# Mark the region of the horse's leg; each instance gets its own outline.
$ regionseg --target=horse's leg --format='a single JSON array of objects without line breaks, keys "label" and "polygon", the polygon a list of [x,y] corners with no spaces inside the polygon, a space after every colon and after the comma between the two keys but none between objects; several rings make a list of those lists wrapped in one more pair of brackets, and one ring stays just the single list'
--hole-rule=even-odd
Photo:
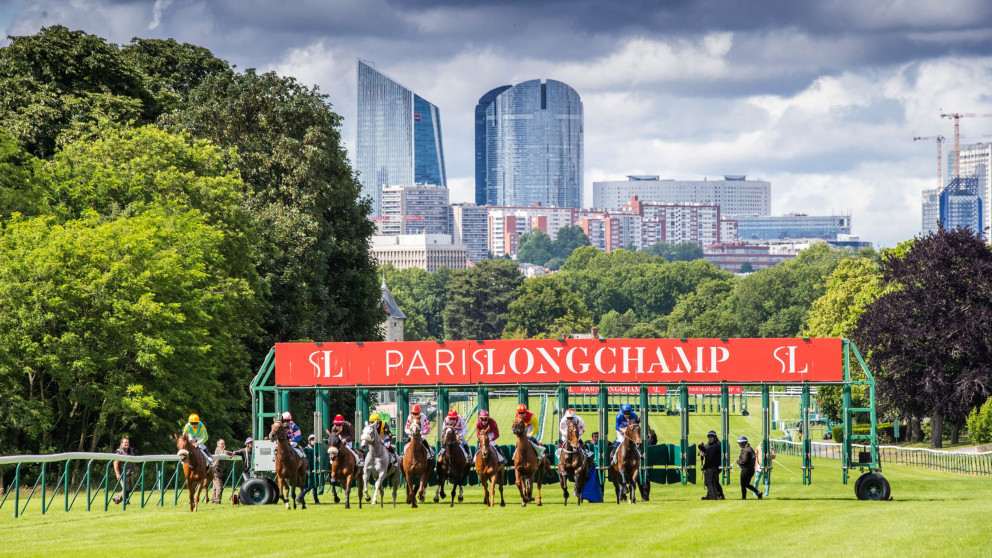
[{"label": "horse's leg", "polygon": [[543,484],[544,472],[543,467],[539,467],[536,476],[537,498],[537,506],[542,506],[542,488]]},{"label": "horse's leg", "polygon": [[522,507],[526,507],[527,501],[528,503],[527,495],[525,492],[525,486],[523,476],[519,469],[515,469],[515,483],[517,487],[520,494]]},{"label": "horse's leg", "polygon": [[504,492],[503,493],[504,487],[503,474],[504,473],[500,472],[497,477],[496,481],[498,485],[500,497],[500,507],[505,507]]},{"label": "horse's leg", "polygon": [[[345,494],[345,508],[350,510],[350,497],[354,476],[353,472],[345,476],[344,481],[343,490]],[[359,491],[359,507],[361,507],[361,495]],[[360,492],[360,486],[359,489]]]},{"label": "horse's leg", "polygon": [[407,497],[406,500],[406,504],[411,504],[412,497],[411,492],[412,487],[411,482],[411,476],[408,471],[404,471],[404,476],[406,493]]},{"label": "horse's leg", "polygon": [[191,477],[187,477],[187,483],[189,495],[190,511],[192,512],[196,511],[196,502],[197,504],[196,495],[196,484],[192,481]]},{"label": "horse's leg", "polygon": [[581,506],[582,499],[582,494],[586,479],[585,477],[588,474],[585,463],[581,467],[574,472],[575,477],[575,481],[574,485],[576,494],[577,505]]},{"label": "horse's leg", "polygon": [[425,468],[425,470],[421,474],[419,479],[419,483],[418,498],[420,503],[424,503],[425,499],[426,490],[429,477],[429,468]]},{"label": "horse's leg", "polygon": [[559,478],[560,484],[563,494],[564,504],[562,505],[567,506],[569,493],[568,492],[568,485],[567,474],[563,468],[559,467]]},{"label": "horse's leg", "polygon": [[434,503],[438,503],[441,499],[445,497],[444,488],[446,477],[443,471],[438,471],[438,483],[436,491],[433,500]]}]

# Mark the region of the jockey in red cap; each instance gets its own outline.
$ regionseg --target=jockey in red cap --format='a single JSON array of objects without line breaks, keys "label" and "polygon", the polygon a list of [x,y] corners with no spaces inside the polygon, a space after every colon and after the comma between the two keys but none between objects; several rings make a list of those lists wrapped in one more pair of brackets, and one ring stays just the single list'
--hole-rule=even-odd
[{"label": "jockey in red cap", "polygon": [[483,409],[479,411],[476,426],[476,431],[480,432],[486,429],[490,445],[495,452],[500,462],[504,464],[505,460],[502,454],[496,447],[495,441],[497,440],[500,434],[498,426],[495,420],[491,418],[487,410]]},{"label": "jockey in red cap", "polygon": [[408,436],[412,437],[412,426],[419,423],[420,427],[420,433],[423,443],[427,449],[429,459],[433,458],[433,450],[427,440],[427,436],[431,430],[431,426],[430,421],[422,411],[420,404],[414,404],[411,409],[411,412],[405,423],[404,431]]},{"label": "jockey in red cap", "polygon": [[[454,430],[464,453],[466,460],[468,460],[468,447],[465,438],[467,434],[467,425],[464,419],[460,417],[456,409],[451,409],[449,412],[442,425],[442,432],[450,428]],[[444,447],[440,450],[443,454]]]},{"label": "jockey in red cap", "polygon": [[354,429],[352,424],[344,419],[342,415],[339,414],[334,417],[332,428],[330,429],[329,434],[335,434],[344,441],[346,446],[354,455],[357,463],[361,461],[360,455],[356,452],[352,446],[352,442],[354,438]]}]

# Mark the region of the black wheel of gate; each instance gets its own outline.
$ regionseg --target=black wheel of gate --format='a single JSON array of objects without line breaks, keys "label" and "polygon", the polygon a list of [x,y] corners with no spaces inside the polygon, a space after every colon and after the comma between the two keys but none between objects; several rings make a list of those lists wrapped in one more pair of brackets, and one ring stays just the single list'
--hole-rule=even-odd
[{"label": "black wheel of gate", "polygon": [[240,497],[240,503],[248,505],[262,505],[270,503],[275,494],[270,484],[267,479],[259,478],[253,478],[244,482],[240,490],[239,499]]},{"label": "black wheel of gate", "polygon": [[879,473],[869,472],[862,475],[856,482],[855,489],[858,499],[863,500],[889,500],[891,497],[891,488],[889,482]]},{"label": "black wheel of gate", "polygon": [[279,502],[279,498],[280,496],[279,492],[278,487],[274,479],[270,478],[265,478],[265,479],[269,486],[271,491],[271,496],[266,503],[269,504],[275,504]]}]

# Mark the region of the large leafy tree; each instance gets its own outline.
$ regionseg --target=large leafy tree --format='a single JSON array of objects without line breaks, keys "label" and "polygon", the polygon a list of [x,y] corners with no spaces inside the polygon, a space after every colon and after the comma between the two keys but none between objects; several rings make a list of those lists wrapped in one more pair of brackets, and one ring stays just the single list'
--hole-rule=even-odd
[{"label": "large leafy tree", "polygon": [[454,271],[448,284],[448,298],[443,313],[446,336],[450,339],[495,339],[501,337],[507,322],[510,304],[513,300],[515,292],[522,282],[522,277],[514,262],[506,260],[484,260],[472,268]]},{"label": "large leafy tree", "polygon": [[50,217],[11,221],[0,241],[0,349],[0,447],[7,451],[33,449],[45,451],[66,448],[90,450],[109,446],[120,433],[136,434],[141,447],[163,449],[185,412],[204,411],[213,429],[223,435],[230,432],[244,399],[242,390],[232,389],[230,370],[245,370],[248,358],[242,340],[253,323],[246,313],[255,295],[247,280],[230,275],[223,264],[224,233],[207,224],[200,212],[153,208],[142,214],[105,221],[95,214],[60,225]]},{"label": "large leafy tree", "polygon": [[37,214],[43,210],[44,199],[36,178],[38,162],[18,145],[15,139],[10,136],[0,132],[0,222],[16,212],[28,215]]},{"label": "large leafy tree", "polygon": [[422,269],[412,268],[400,270],[387,266],[384,270],[384,280],[407,318],[404,325],[404,339],[409,340],[421,340],[430,339],[441,340],[445,338],[443,311],[447,301],[447,285],[450,278],[450,270],[444,269],[432,273]]},{"label": "large leafy tree", "polygon": [[573,333],[584,333],[590,331],[592,324],[591,317],[582,300],[554,276],[544,276],[525,280],[516,293],[508,308],[509,312],[504,336],[512,338],[541,338],[567,336]]},{"label": "large leafy tree", "polygon": [[689,261],[703,258],[703,250],[701,245],[695,243],[685,242],[680,243],[659,243],[648,246],[643,249],[646,253],[664,258],[668,261]]},{"label": "large leafy tree", "polygon": [[370,203],[360,198],[360,187],[348,163],[340,135],[340,116],[332,111],[320,91],[273,73],[258,74],[250,70],[243,74],[213,73],[190,92],[183,108],[162,117],[161,122],[170,128],[184,130],[222,146],[236,148],[239,156],[237,166],[248,188],[247,206],[261,221],[265,234],[263,263],[259,270],[269,290],[270,313],[265,323],[266,337],[256,351],[260,354],[273,341],[304,338],[335,340],[365,340],[378,338],[382,313],[379,308],[379,283],[368,245],[375,228],[369,219]]},{"label": "large leafy tree", "polygon": [[44,158],[54,154],[61,135],[67,130],[106,118],[121,122],[148,122],[158,114],[154,98],[139,70],[125,60],[116,46],[97,36],[59,26],[44,28],[35,35],[11,37],[10,44],[0,50],[0,127],[13,135],[33,154]]},{"label": "large leafy tree", "polygon": [[894,287],[868,306],[861,316],[853,336],[860,346],[868,350],[870,362],[876,373],[880,394],[888,404],[910,415],[931,417],[932,446],[941,447],[945,418],[953,425],[962,425],[969,412],[992,394],[992,252],[978,236],[965,229],[950,231],[941,229],[915,241],[901,257],[885,257],[880,264],[884,281]]},{"label": "large leafy tree", "polygon": [[180,107],[193,89],[210,76],[216,74],[230,75],[234,71],[227,62],[216,57],[207,49],[199,46],[178,42],[172,39],[156,39],[136,38],[121,49],[122,57],[143,75],[146,88],[154,98],[156,113],[165,113]]},{"label": "large leafy tree", "polygon": [[517,259],[521,262],[544,266],[551,259],[555,257],[554,246],[553,242],[547,234],[539,230],[535,230],[522,235],[517,252]]}]

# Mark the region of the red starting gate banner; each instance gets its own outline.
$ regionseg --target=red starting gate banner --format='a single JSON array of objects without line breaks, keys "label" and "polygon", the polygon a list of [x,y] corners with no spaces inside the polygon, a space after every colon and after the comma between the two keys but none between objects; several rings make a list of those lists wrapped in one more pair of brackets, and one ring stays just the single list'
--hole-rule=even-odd
[{"label": "red starting gate banner", "polygon": [[595,382],[618,383],[754,383],[839,382],[843,380],[842,340],[838,338],[735,338],[731,339],[612,339],[452,341],[285,343],[275,344],[276,385],[281,386],[400,386],[427,385],[591,383]]},{"label": "red starting gate banner", "polygon": [[[719,395],[721,391],[721,386],[717,385],[689,385],[687,390],[689,395]],[[611,385],[606,387],[609,395],[639,395],[640,391],[640,387],[635,385]],[[573,385],[568,387],[568,393],[571,395],[598,395],[599,385]],[[647,389],[649,395],[664,395],[668,393],[668,388],[664,386],[649,385]],[[728,386],[728,394],[735,395],[743,394],[743,386]]]}]

